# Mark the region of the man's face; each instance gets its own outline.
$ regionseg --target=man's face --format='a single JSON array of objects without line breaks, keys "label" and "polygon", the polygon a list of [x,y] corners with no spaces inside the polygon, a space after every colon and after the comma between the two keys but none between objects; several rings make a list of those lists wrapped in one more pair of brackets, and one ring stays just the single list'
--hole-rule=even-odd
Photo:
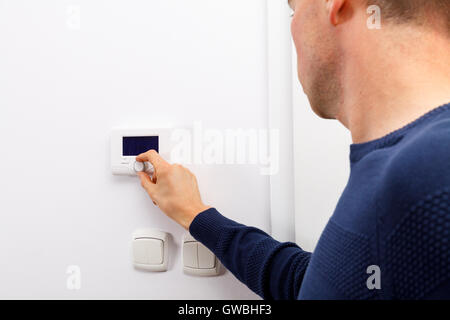
[{"label": "man's face", "polygon": [[297,52],[298,60],[298,77],[309,100],[313,111],[322,118],[332,119],[336,118],[338,102],[340,98],[341,86],[339,76],[340,72],[338,54],[333,26],[329,22],[327,14],[327,0],[289,0],[289,4],[294,11],[291,29]]}]

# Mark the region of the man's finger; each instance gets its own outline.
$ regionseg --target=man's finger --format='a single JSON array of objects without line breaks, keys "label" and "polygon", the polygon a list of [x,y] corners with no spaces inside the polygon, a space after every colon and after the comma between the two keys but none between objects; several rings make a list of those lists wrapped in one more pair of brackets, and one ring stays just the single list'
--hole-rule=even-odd
[{"label": "man's finger", "polygon": [[136,160],[142,162],[150,162],[156,170],[164,166],[169,166],[168,162],[163,159],[155,150],[148,150],[150,151],[141,154],[136,157]]},{"label": "man's finger", "polygon": [[153,199],[154,194],[156,189],[156,185],[152,182],[148,174],[147,174],[143,172],[139,172],[137,173],[140,179],[142,187],[145,189],[152,199]]}]

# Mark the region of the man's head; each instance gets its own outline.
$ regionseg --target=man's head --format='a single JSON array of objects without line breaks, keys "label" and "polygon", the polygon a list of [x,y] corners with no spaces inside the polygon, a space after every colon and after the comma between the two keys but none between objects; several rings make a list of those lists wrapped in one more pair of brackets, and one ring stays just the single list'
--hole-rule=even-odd
[{"label": "man's head", "polygon": [[[436,32],[450,34],[450,0],[289,0],[289,4],[295,12],[291,28],[298,55],[298,72],[300,81],[314,111],[321,117],[333,119],[339,115],[339,107],[345,103],[343,91],[349,76],[349,61],[359,59],[361,54],[371,52],[374,46],[373,37],[388,36],[392,39],[405,39],[399,33],[406,29],[422,32]],[[381,16],[382,30],[369,30],[367,23],[370,16],[367,10],[372,5],[376,5],[380,8]]]}]

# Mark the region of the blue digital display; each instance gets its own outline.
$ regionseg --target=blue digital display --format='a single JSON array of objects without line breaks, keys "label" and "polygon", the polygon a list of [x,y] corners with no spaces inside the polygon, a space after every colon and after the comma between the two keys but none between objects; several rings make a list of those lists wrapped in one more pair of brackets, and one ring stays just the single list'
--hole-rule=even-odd
[{"label": "blue digital display", "polygon": [[136,156],[140,154],[148,151],[152,149],[159,152],[159,136],[144,136],[142,137],[123,137],[123,156]]}]

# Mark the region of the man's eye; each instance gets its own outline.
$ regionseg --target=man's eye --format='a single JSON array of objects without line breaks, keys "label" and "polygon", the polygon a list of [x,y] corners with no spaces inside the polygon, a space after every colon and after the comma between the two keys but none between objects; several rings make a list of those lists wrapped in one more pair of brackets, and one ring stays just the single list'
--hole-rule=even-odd
[{"label": "man's eye", "polygon": [[295,12],[292,12],[290,15],[291,19],[293,16],[294,18]]}]

